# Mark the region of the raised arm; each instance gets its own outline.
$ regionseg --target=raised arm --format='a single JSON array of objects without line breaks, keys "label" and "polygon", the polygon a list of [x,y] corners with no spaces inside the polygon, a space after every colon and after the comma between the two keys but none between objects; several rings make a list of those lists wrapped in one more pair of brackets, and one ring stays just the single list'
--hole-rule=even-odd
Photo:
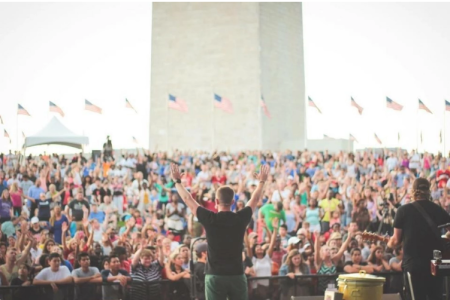
[{"label": "raised arm", "polygon": [[273,228],[272,235],[271,235],[269,247],[267,251],[268,256],[271,258],[273,253],[274,248],[277,235],[278,230],[278,226],[279,222],[278,218],[274,218],[272,224]]},{"label": "raised arm", "polygon": [[353,237],[353,233],[351,232],[349,232],[347,238],[343,244],[341,246],[337,254],[332,257],[332,261],[335,263],[337,263],[344,253],[346,249],[347,249],[350,242]]},{"label": "raised arm", "polygon": [[171,175],[175,184],[175,186],[179,195],[183,201],[190,209],[192,213],[196,216],[197,210],[197,209],[200,205],[195,201],[190,193],[186,190],[182,184],[176,181],[180,181],[183,175],[184,174],[180,173],[178,165],[174,164],[171,164]]},{"label": "raised arm", "polygon": [[321,263],[322,263],[320,255],[321,246],[320,245],[320,233],[321,232],[317,231],[315,232],[314,233],[315,238],[314,253],[314,259],[316,266],[316,270],[320,269]]},{"label": "raised arm", "polygon": [[259,183],[257,187],[253,193],[250,200],[247,202],[246,206],[247,206],[251,207],[252,211],[254,211],[256,207],[258,202],[261,198],[263,194],[264,186],[266,180],[267,180],[270,169],[269,165],[265,165],[261,166],[261,169],[259,174],[254,173],[254,177],[259,180]]}]

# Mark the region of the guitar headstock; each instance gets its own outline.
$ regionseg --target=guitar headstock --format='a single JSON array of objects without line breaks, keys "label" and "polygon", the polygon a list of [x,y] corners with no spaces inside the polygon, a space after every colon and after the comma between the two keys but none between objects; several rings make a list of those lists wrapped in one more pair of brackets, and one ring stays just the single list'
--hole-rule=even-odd
[{"label": "guitar headstock", "polygon": [[389,240],[389,236],[386,235],[384,236],[366,231],[362,233],[362,238],[364,241],[375,242],[380,241],[384,242],[388,242]]}]

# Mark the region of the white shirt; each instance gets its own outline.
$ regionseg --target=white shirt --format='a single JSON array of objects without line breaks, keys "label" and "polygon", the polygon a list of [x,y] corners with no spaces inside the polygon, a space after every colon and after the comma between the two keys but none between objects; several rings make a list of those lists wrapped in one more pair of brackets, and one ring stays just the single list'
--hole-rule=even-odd
[{"label": "white shirt", "polygon": [[207,188],[210,188],[211,186],[211,179],[210,175],[208,171],[204,172],[205,171],[200,171],[197,176],[197,181],[200,183],[204,183]]},{"label": "white shirt", "polygon": [[388,166],[388,170],[391,171],[397,166],[398,162],[397,158],[395,157],[389,157],[386,162],[387,166]]},{"label": "white shirt", "polygon": [[[269,257],[267,253],[262,259],[258,259],[255,257],[252,258],[253,267],[255,271],[256,275],[256,277],[264,277],[271,276],[272,266],[272,261],[270,257]],[[258,284],[260,285],[269,286],[269,280],[255,280],[257,281],[253,281],[253,286],[255,289]]]},{"label": "white shirt", "polygon": [[413,154],[415,155],[411,156],[409,164],[409,167],[413,169],[420,169],[420,156],[417,154]]},{"label": "white shirt", "polygon": [[[274,204],[274,202],[278,202],[285,199],[289,199],[290,193],[291,193],[290,190],[286,189],[282,191],[275,190],[272,195],[271,200]],[[281,195],[281,196],[283,199],[280,198],[280,193]]]},{"label": "white shirt", "polygon": [[53,281],[61,280],[71,276],[69,269],[65,266],[60,266],[58,271],[54,272],[52,271],[50,267],[45,268],[41,271],[39,272],[35,278],[36,279],[40,280]]}]

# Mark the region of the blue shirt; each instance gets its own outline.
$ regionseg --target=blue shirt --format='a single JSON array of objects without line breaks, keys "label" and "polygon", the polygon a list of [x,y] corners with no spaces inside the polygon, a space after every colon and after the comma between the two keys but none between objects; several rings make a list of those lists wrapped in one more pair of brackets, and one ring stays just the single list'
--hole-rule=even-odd
[{"label": "blue shirt", "polygon": [[[40,194],[45,192],[42,188],[34,186],[30,187],[28,192],[28,196],[34,199],[40,199]],[[31,207],[31,201],[29,200],[27,200],[27,206],[30,207]]]},{"label": "blue shirt", "polygon": [[60,220],[55,220],[54,222],[53,229],[54,239],[56,243],[61,244],[62,244],[62,225],[65,221],[68,225],[69,223],[69,222],[66,216],[63,213]]},{"label": "blue shirt", "polygon": [[89,220],[96,219],[98,220],[100,224],[104,222],[105,216],[104,212],[100,211],[97,211],[95,214],[92,210],[89,216]]}]

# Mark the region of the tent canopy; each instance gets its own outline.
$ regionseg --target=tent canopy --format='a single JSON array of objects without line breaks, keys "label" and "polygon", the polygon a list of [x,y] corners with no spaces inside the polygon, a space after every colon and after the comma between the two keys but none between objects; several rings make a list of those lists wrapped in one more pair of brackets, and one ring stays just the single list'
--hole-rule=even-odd
[{"label": "tent canopy", "polygon": [[34,135],[29,137],[26,137],[24,145],[25,148],[34,146],[43,145],[54,144],[68,146],[76,148],[81,149],[83,145],[87,145],[89,142],[89,138],[86,136],[76,135],[65,126],[55,117],[53,118],[44,128]]}]

